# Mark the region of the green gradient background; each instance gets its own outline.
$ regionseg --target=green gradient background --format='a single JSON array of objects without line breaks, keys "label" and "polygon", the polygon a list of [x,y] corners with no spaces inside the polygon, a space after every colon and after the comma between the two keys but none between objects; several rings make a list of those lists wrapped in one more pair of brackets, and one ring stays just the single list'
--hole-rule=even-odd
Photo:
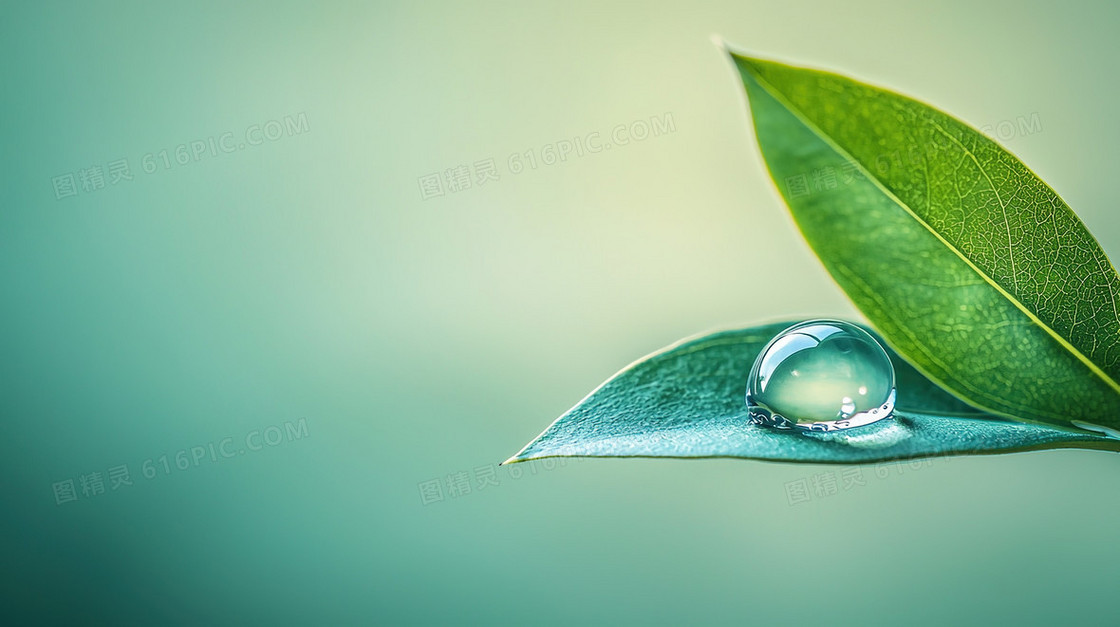
[{"label": "green gradient background", "polygon": [[[741,461],[589,460],[513,479],[502,467],[497,486],[422,506],[418,483],[504,460],[617,368],[681,337],[715,327],[792,316],[856,316],[796,232],[760,162],[736,75],[709,38],[714,33],[751,52],[832,69],[915,96],[979,126],[1038,113],[1043,131],[1005,141],[1073,206],[1114,260],[1120,257],[1120,223],[1115,206],[1120,119],[1115,115],[1118,12],[1107,4],[820,2],[708,2],[306,6],[271,3],[160,8],[144,5],[11,5],[0,25],[4,147],[0,191],[0,403],[4,622],[139,624],[689,624],[1109,623],[1116,621],[1120,464],[1111,453],[1064,451],[946,460],[880,477],[866,467],[866,485],[790,507],[785,484],[834,468]],[[514,176],[504,166],[507,155],[671,111],[677,132]],[[149,175],[140,170],[141,155],[304,112],[310,132]],[[303,418],[306,439],[148,480],[139,476],[142,460]],[[501,181],[422,202],[418,177],[488,157],[498,161]],[[56,201],[51,177],[127,156],[136,180]],[[55,505],[51,483],[129,463],[135,486]]]}]

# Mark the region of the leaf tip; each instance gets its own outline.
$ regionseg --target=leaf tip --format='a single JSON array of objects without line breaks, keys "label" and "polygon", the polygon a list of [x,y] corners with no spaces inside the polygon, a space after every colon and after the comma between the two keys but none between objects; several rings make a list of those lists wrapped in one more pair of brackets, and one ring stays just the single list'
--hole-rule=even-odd
[{"label": "leaf tip", "polygon": [[716,33],[711,36],[712,42],[724,53],[729,57],[733,65],[745,79],[748,75],[753,76],[757,76],[761,75],[763,66],[769,63],[774,63],[759,58],[752,54],[740,48],[729,43]]},{"label": "leaf tip", "polygon": [[532,447],[532,445],[537,441],[535,440],[527,445],[515,454],[499,464],[499,466],[503,466],[532,460],[538,457],[532,453],[527,453]]}]

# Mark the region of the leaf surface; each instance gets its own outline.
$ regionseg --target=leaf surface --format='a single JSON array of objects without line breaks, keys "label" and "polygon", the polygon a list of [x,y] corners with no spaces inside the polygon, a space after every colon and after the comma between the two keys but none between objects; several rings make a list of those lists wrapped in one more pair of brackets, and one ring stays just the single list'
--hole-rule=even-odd
[{"label": "leaf surface", "polygon": [[1096,241],[1060,197],[1013,155],[963,122],[915,100],[838,75],[731,54],[745,86],[759,146],[771,174],[803,235],[828,271],[887,342],[929,378],[975,407],[1013,419],[1071,427],[1120,429],[1120,315],[1117,303],[1120,278]]},{"label": "leaf surface", "polygon": [[755,358],[770,339],[793,322],[780,322],[751,328],[723,331],[680,342],[630,365],[592,392],[506,463],[556,456],[628,457],[633,456],[692,458],[735,457],[790,462],[833,463],[858,463],[946,455],[997,453],[1050,448],[1073,447],[1120,450],[1120,440],[987,416],[964,405],[927,380],[891,350],[887,350],[896,368],[898,397],[895,417],[859,428],[829,433],[780,431],[749,423],[744,400],[747,376]]}]

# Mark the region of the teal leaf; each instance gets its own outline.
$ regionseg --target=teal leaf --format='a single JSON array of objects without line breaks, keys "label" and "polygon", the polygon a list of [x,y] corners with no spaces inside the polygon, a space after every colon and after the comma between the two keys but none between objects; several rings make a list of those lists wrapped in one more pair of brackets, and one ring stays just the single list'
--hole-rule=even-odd
[{"label": "teal leaf", "polygon": [[895,353],[888,351],[896,368],[898,396],[895,418],[854,429],[828,433],[780,431],[748,423],[744,400],[747,376],[755,358],[769,340],[792,322],[779,322],[751,328],[723,331],[685,340],[638,361],[619,372],[556,421],[506,463],[556,456],[709,458],[732,457],[791,462],[830,463],[859,463],[935,456],[996,453],[1067,447],[1120,450],[1120,440],[1044,426],[1003,420],[967,407],[927,380]]},{"label": "teal leaf", "polygon": [[1120,278],[1096,241],[1062,199],[1014,155],[963,122],[915,100],[838,75],[731,54],[746,91],[761,154],[799,229],[830,274],[887,342],[930,379],[973,406],[1015,420],[1104,431],[1120,429]]}]

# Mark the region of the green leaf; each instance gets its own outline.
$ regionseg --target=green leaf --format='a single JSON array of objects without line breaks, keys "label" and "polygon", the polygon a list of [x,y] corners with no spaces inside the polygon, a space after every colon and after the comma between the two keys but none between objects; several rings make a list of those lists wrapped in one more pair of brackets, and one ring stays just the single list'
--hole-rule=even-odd
[{"label": "green leaf", "polygon": [[[506,463],[557,456],[633,457],[737,457],[791,462],[856,463],[947,455],[994,453],[1066,447],[1120,450],[1120,440],[981,416],[924,379],[893,352],[888,351],[896,368],[898,397],[895,418],[850,430],[826,433],[775,430],[749,423],[744,400],[747,376],[757,354],[772,337],[792,323],[782,322],[751,328],[718,332],[678,343],[632,364],[600,386]],[[925,413],[936,408],[972,413],[970,418]]]},{"label": "green leaf", "polygon": [[745,85],[761,153],[799,228],[828,271],[883,337],[928,377],[972,405],[1014,419],[1071,427],[1120,429],[1120,315],[1117,302],[1120,278],[1096,241],[1057,194],[1008,151],[964,123],[915,100],[833,74],[731,54]]}]

